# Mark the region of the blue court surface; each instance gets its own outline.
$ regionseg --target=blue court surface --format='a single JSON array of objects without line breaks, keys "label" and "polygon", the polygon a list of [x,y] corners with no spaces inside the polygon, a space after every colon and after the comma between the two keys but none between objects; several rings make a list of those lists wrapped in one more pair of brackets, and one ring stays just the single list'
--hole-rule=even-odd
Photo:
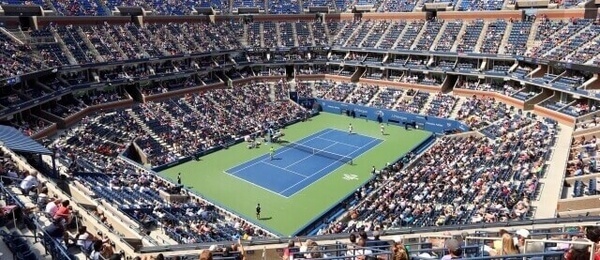
[{"label": "blue court surface", "polygon": [[295,142],[301,145],[306,149],[300,149],[289,146],[283,146],[275,151],[273,161],[268,154],[268,149],[263,148],[266,154],[236,166],[225,172],[264,189],[285,197],[290,197],[347,163],[343,161],[306,150],[307,147],[328,153],[351,158],[355,158],[381,143],[383,140],[358,134],[354,134],[334,129],[326,129]]}]

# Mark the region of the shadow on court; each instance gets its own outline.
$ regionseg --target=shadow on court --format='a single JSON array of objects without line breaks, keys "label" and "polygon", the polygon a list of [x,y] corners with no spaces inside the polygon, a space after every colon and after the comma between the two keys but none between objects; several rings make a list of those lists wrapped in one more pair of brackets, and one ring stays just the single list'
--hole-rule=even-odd
[{"label": "shadow on court", "polygon": [[272,218],[272,217],[262,217],[257,220],[266,221],[273,219]]}]

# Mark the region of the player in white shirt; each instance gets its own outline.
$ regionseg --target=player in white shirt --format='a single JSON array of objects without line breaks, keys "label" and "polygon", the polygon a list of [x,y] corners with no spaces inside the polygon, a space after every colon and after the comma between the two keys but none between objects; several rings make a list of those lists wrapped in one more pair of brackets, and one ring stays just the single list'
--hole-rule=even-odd
[{"label": "player in white shirt", "polygon": [[383,124],[380,125],[380,130],[382,135],[385,135],[385,128]]}]

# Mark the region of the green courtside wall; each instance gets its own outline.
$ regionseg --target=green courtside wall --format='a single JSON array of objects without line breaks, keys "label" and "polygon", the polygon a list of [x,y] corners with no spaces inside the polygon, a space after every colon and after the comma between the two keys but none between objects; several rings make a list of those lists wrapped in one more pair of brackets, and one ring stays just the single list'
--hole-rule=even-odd
[{"label": "green courtside wall", "polygon": [[[295,141],[326,128],[334,128],[346,131],[350,122],[354,127],[355,132],[365,135],[380,138],[383,142],[354,160],[354,165],[345,165],[341,167],[289,198],[284,197],[224,173],[225,170],[261,155],[268,153],[268,149],[264,147],[257,149],[248,149],[244,143],[233,146],[226,150],[219,151],[202,157],[200,161],[190,161],[162,171],[158,173],[174,182],[177,175],[181,171],[183,184],[195,193],[208,200],[239,215],[272,232],[284,236],[291,236],[329,209],[349,194],[353,192],[371,177],[370,170],[373,165],[381,169],[386,163],[393,162],[429,137],[432,133],[414,129],[407,131],[401,127],[389,125],[385,128],[389,135],[382,136],[377,123],[358,118],[354,119],[344,116],[325,113],[317,116],[306,122],[301,122],[287,127],[284,131],[286,140]],[[257,203],[261,203],[262,209],[262,217],[268,220],[255,220],[255,208]],[[358,175],[358,180],[349,181],[343,180],[343,175],[349,173]]]}]

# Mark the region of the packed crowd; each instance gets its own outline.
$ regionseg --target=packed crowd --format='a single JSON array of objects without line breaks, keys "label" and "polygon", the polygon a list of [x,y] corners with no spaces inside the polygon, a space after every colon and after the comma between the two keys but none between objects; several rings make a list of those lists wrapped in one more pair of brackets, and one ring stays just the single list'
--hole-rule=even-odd
[{"label": "packed crowd", "polygon": [[[441,139],[408,168],[404,168],[401,161],[376,172],[379,180],[370,187],[376,191],[368,195],[363,188],[355,194],[364,202],[351,209],[346,219],[341,222],[332,223],[324,233],[355,232],[360,230],[395,229],[407,226],[421,226],[463,224],[486,222],[504,222],[517,219],[525,219],[530,212],[530,200],[537,196],[539,175],[543,174],[543,166],[555,138],[555,126],[536,121],[531,127],[514,129],[505,133],[494,140],[487,137],[446,137]],[[511,167],[506,165],[508,161],[513,162]],[[457,150],[464,151],[456,154]]]},{"label": "packed crowd", "polygon": [[[65,140],[70,148],[82,149],[81,153],[92,152],[108,155],[114,155],[123,151],[126,141],[134,139],[139,148],[149,156],[149,163],[155,167],[217,147],[226,146],[235,140],[248,134],[263,132],[271,123],[280,126],[301,117],[301,109],[289,101],[271,102],[269,86],[261,83],[252,83],[237,88],[225,90],[216,90],[201,94],[189,95],[180,99],[171,99],[160,102],[153,102],[137,105],[129,112],[120,110],[114,113],[106,114],[97,123],[93,120],[84,120],[81,129],[75,130],[76,134]],[[163,88],[165,84],[158,84],[156,88]],[[146,133],[143,129],[148,128],[152,132]]]},{"label": "packed crowd", "polygon": [[[415,21],[407,24],[403,23],[374,21],[319,22],[315,21],[283,22],[254,22],[245,26],[237,21],[226,21],[219,23],[177,23],[136,25],[132,23],[117,25],[107,23],[94,25],[71,25],[65,26],[51,25],[35,30],[25,32],[38,44],[21,44],[4,35],[0,38],[0,42],[4,47],[0,57],[5,61],[2,70],[3,78],[31,72],[39,68],[91,63],[101,61],[118,61],[171,55],[199,53],[230,49],[242,49],[244,44],[260,47],[299,46],[325,45],[330,42],[344,46],[366,46],[370,48],[382,48],[411,49],[414,45],[416,49],[432,49],[440,51],[480,52],[506,54],[521,54],[525,52],[528,56],[548,58],[581,63],[597,59],[598,51],[591,47],[597,45],[597,37],[593,37],[600,29],[596,21],[589,19],[573,19],[569,21],[551,20],[541,16],[538,30],[531,30],[535,23],[528,21],[498,20],[489,22],[480,20],[470,22],[467,26],[465,34],[459,34],[464,22],[460,20],[448,20]],[[534,39],[541,44],[527,49],[527,40],[533,31],[537,32]],[[409,59],[404,66],[424,66],[423,61]],[[399,46],[396,40],[401,34],[405,38]],[[507,37],[507,44],[500,50],[500,43]],[[54,39],[54,33],[61,37],[58,41]],[[484,41],[482,45],[476,44],[482,37]],[[246,26],[248,33],[240,33]],[[370,32],[374,27],[378,33]],[[581,36],[574,41],[575,34]],[[481,50],[475,50],[475,46],[480,46]],[[248,35],[244,40],[242,35]],[[508,24],[512,24],[510,31]]]},{"label": "packed crowd", "polygon": [[456,119],[463,122],[473,129],[477,130],[487,126],[492,122],[499,120],[502,114],[497,111],[507,111],[508,107],[506,104],[496,101],[492,98],[479,98],[475,96],[466,99],[458,111],[456,117]]},{"label": "packed crowd", "polygon": [[[263,1],[240,1],[226,2],[211,0],[204,0],[200,1],[194,0],[158,2],[138,0],[132,1],[115,0],[99,2],[89,0],[79,1],[56,0],[47,2],[38,0],[32,1],[22,1],[6,0],[1,3],[39,5],[45,10],[56,10],[59,15],[68,16],[80,16],[84,15],[95,16],[102,16],[111,15],[110,11],[119,6],[137,6],[156,15],[190,15],[195,7],[212,8],[216,11],[227,14],[234,12],[241,7],[254,7],[272,14],[298,14],[303,9],[313,6],[327,6],[332,10],[345,12],[354,6],[368,6],[379,12],[411,12],[417,7],[423,7],[425,3],[421,1],[407,0],[396,1],[384,0],[338,1],[330,0],[306,1],[301,4],[295,1],[271,1],[267,4]],[[458,11],[501,10],[506,3],[511,3],[515,1],[498,0],[482,3],[477,1],[467,0],[458,5],[456,1],[448,1],[448,6]],[[581,0],[568,1],[551,1],[559,5],[559,8],[576,8]]]},{"label": "packed crowd", "polygon": [[428,115],[438,117],[446,118],[450,116],[455,106],[458,98],[454,97],[455,96],[439,93],[432,98],[429,107],[425,112]]},{"label": "packed crowd", "polygon": [[571,146],[569,156],[569,160],[567,165],[566,174],[568,176],[580,176],[599,172],[598,169],[598,164],[596,159],[597,155],[597,139],[595,133],[592,133],[572,138]]},{"label": "packed crowd", "polygon": [[115,157],[133,137],[148,135],[140,124],[131,113],[124,111],[118,111],[113,113],[107,113],[95,118],[87,118],[82,121],[81,126],[68,132],[62,137],[54,141],[51,147],[57,153],[59,169],[64,172],[73,176],[93,193],[96,197],[105,199],[118,205],[123,211],[139,223],[142,228],[150,228],[157,225],[165,228],[165,232],[173,239],[180,243],[231,240],[237,237],[264,236],[268,234],[249,225],[240,219],[228,217],[225,213],[202,201],[196,200],[186,202],[182,204],[166,203],[159,195],[158,190],[173,194],[177,194],[182,192],[180,187],[158,178],[148,172],[135,167]]}]

